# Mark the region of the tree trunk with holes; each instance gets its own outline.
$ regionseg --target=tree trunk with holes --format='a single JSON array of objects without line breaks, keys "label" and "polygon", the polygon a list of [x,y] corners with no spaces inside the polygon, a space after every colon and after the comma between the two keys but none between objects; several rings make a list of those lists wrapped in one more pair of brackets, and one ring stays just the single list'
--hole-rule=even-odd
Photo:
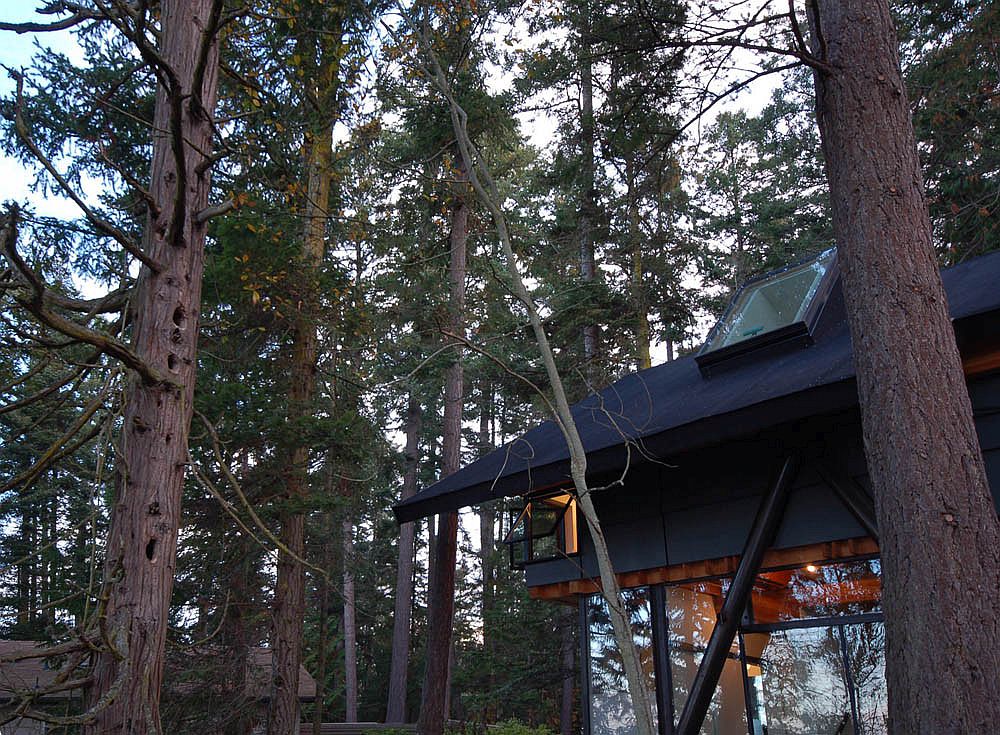
[{"label": "tree trunk with holes", "polygon": [[89,700],[97,706],[96,720],[85,729],[90,733],[160,733],[159,708],[169,604],[175,566],[177,537],[195,378],[196,354],[206,224],[195,222],[195,215],[208,205],[210,173],[197,170],[212,150],[212,125],[209,117],[216,101],[218,52],[215,40],[210,38],[199,90],[192,92],[203,35],[201,29],[210,26],[211,0],[165,0],[161,12],[160,55],[175,73],[179,89],[158,88],[155,107],[150,192],[159,209],[147,224],[144,243],[147,254],[161,266],[156,271],[142,267],[134,299],[133,348],[141,360],[167,377],[168,382],[149,385],[132,375],[127,390],[118,459],[116,496],[106,550],[104,626],[115,652],[103,652],[97,657]]},{"label": "tree trunk with holes", "polygon": [[[421,735],[441,735],[448,715],[446,709],[454,604],[454,587],[457,550],[458,516],[456,511],[440,515],[434,549],[434,575],[429,591],[428,634],[422,704],[418,721],[418,730]],[[459,155],[456,166],[452,213],[452,228],[449,240],[450,249],[449,280],[449,332],[464,337],[465,284],[469,213],[468,173]],[[442,478],[460,469],[463,396],[463,369],[461,359],[461,343],[456,339],[450,339],[453,344],[452,361],[446,372],[445,397],[442,445]]]},{"label": "tree trunk with holes", "polygon": [[999,720],[1000,644],[1000,526],[988,486],[961,363],[936,261],[909,108],[899,66],[897,40],[886,0],[845,0],[810,4],[813,53],[830,67],[816,73],[817,113],[825,156],[856,370],[867,461],[875,495],[880,536],[886,623],[890,733],[993,733]]}]

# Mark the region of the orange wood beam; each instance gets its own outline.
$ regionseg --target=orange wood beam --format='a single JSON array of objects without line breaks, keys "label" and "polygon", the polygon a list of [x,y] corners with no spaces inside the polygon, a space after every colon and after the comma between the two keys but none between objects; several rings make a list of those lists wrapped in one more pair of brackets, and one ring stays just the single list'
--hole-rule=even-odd
[{"label": "orange wood beam", "polygon": [[974,377],[995,370],[1000,369],[1000,349],[995,347],[988,349],[980,350],[963,357],[963,366],[965,374],[970,377]]},{"label": "orange wood beam", "polygon": [[[762,570],[842,560],[879,554],[879,547],[875,540],[866,536],[840,541],[827,542],[785,549],[773,549],[766,552],[762,565]],[[740,557],[737,555],[616,574],[620,586],[625,588],[667,583],[672,584],[734,574],[738,566]],[[573,598],[580,595],[589,595],[599,592],[601,588],[598,578],[574,580],[530,587],[528,592],[532,598],[551,601],[574,602]]]}]

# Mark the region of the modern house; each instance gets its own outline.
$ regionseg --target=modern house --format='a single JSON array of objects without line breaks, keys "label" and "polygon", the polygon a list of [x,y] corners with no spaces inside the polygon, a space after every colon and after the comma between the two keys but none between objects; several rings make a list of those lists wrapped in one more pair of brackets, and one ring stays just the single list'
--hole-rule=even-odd
[{"label": "modern house", "polygon": [[[698,354],[627,376],[573,408],[588,454],[590,484],[619,581],[625,589],[633,630],[661,734],[673,733],[683,712],[687,731],[718,734],[885,733],[887,718],[879,541],[865,461],[851,346],[834,249],[744,285]],[[535,598],[576,604],[580,614],[584,735],[631,735],[635,726],[605,605],[597,591],[596,557],[570,491],[567,448],[557,427],[549,421],[395,507],[401,522],[506,496],[522,496],[525,504],[508,538],[514,563],[524,566],[527,585]],[[1000,252],[942,271],[994,499],[1000,502]]]}]

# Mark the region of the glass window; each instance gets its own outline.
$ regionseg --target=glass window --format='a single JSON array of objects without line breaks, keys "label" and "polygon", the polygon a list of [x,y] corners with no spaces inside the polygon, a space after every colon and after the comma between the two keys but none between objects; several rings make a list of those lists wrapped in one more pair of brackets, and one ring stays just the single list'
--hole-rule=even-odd
[{"label": "glass window", "polygon": [[813,735],[830,734],[853,735],[855,731],[840,642],[839,628],[830,626],[748,634],[744,638],[748,675],[752,700],[751,709],[754,718],[753,732],[771,735]]},{"label": "glass window", "polygon": [[[728,587],[729,580],[716,580],[670,587],[666,591],[671,675],[675,720],[679,720],[696,674],[706,650]],[[734,642],[724,666],[718,685],[700,732],[706,735],[744,735],[747,731],[743,683],[740,667],[738,643]]]},{"label": "glass window", "polygon": [[741,290],[730,308],[710,336],[710,340],[703,349],[702,353],[729,346],[804,320],[806,314],[834,260],[836,249],[830,248],[808,262],[789,267],[748,285]]},{"label": "glass window", "polygon": [[512,566],[522,566],[525,562],[556,558],[578,552],[576,500],[570,494],[562,494],[533,499],[522,510],[517,511],[510,531],[504,541],[510,546]]},{"label": "glass window", "polygon": [[879,621],[844,626],[847,657],[858,710],[858,728],[860,735],[888,735],[887,688],[885,674],[885,635],[884,624]]},{"label": "glass window", "polygon": [[[588,621],[591,735],[635,735],[637,730],[634,712],[628,692],[620,652],[615,641],[607,604],[602,596],[598,595],[588,599]],[[648,596],[646,589],[623,590],[624,601],[629,614],[633,637],[637,649],[655,720],[655,686],[653,661],[652,629]]]},{"label": "glass window", "polygon": [[509,532],[504,542],[510,547],[511,565],[515,567],[521,566],[530,559],[530,547],[528,526],[529,522],[529,506],[515,512],[516,514]]},{"label": "glass window", "polygon": [[850,562],[808,565],[794,569],[758,574],[752,593],[752,610],[754,623],[773,623],[813,618],[878,612],[881,608],[880,562],[876,559]]}]

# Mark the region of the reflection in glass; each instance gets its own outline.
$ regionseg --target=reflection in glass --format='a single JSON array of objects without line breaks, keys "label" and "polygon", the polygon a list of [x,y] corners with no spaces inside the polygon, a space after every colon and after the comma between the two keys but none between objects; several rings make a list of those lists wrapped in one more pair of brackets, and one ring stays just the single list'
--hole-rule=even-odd
[{"label": "reflection in glass", "polygon": [[770,623],[842,615],[876,612],[881,609],[880,561],[876,559],[809,566],[795,569],[758,574],[753,590],[752,603],[754,621],[758,623]]},{"label": "reflection in glass", "polygon": [[[606,601],[599,595],[588,599],[587,616],[589,630],[591,735],[634,735],[637,731],[635,718],[628,692],[620,653],[616,644]],[[648,596],[645,589],[623,590],[624,601],[629,614],[633,635],[647,687],[650,693],[649,701],[655,706],[652,634]],[[654,723],[656,714],[653,710]]]},{"label": "reflection in glass", "polygon": [[520,566],[529,560],[530,554],[528,528],[529,518],[529,505],[519,511],[515,511],[516,515],[507,536],[504,541],[510,547],[511,565],[515,567]]},{"label": "reflection in glass", "polygon": [[839,630],[835,627],[820,627],[773,632],[769,634],[756,634],[755,646],[747,642],[748,675],[757,701],[753,703],[754,722],[752,731],[769,735],[853,735],[855,731],[841,652]]},{"label": "reflection in glass", "polygon": [[[679,719],[715,625],[717,612],[721,607],[729,580],[713,581],[668,587],[666,591],[669,632],[670,665],[675,719]],[[738,645],[734,642],[700,732],[706,735],[734,735],[747,733],[746,714],[739,660]]]},{"label": "reflection in glass", "polygon": [[883,622],[870,622],[844,626],[848,662],[850,666],[857,704],[858,716],[858,726],[860,735],[886,735],[888,730],[887,691],[885,673],[885,632]]}]

